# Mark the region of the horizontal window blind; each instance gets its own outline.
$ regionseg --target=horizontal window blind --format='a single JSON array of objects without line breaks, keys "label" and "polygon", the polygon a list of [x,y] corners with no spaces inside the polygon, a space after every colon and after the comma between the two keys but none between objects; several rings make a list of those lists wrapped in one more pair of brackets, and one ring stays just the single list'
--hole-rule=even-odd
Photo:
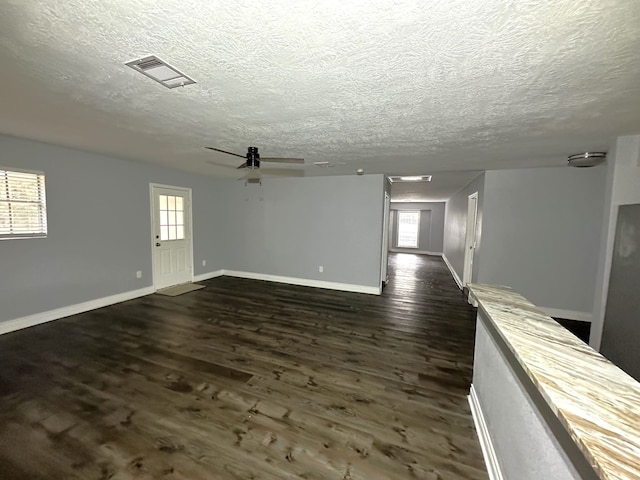
[{"label": "horizontal window blind", "polygon": [[45,187],[45,177],[43,173],[37,172],[26,172],[0,169],[0,238],[41,237],[47,234],[46,202]]}]

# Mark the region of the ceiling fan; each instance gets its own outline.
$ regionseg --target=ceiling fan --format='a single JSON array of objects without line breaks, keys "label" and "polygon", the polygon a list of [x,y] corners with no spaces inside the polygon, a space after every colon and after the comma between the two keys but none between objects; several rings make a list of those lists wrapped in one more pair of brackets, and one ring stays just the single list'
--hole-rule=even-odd
[{"label": "ceiling fan", "polygon": [[204,147],[207,149],[246,159],[245,162],[236,167],[210,161],[206,162],[216,166],[239,169],[247,169],[249,170],[245,176],[238,180],[244,179],[246,183],[261,183],[261,174],[273,176],[290,177],[299,177],[304,175],[303,171],[299,169],[294,169],[268,168],[264,169],[259,166],[261,162],[281,163],[290,164],[304,164],[304,158],[261,157],[258,151],[258,147],[248,147],[247,155],[242,155],[212,147]]}]

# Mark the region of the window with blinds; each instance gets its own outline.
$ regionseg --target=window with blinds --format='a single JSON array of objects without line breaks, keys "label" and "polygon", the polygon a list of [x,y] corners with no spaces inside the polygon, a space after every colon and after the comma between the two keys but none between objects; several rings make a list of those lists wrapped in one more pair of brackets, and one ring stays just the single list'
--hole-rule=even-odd
[{"label": "window with blinds", "polygon": [[30,172],[0,169],[0,239],[13,238],[43,237],[47,235],[46,201],[45,194],[45,175],[41,172]]},{"label": "window with blinds", "polygon": [[418,239],[420,220],[420,211],[398,211],[398,237],[397,246],[403,248],[418,248]]}]

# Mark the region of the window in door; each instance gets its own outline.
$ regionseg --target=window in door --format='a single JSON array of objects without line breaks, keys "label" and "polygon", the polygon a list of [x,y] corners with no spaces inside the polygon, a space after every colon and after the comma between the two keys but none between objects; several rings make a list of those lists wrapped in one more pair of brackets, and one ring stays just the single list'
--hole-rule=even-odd
[{"label": "window in door", "polygon": [[47,223],[45,189],[45,175],[41,172],[30,172],[15,170],[7,170],[0,168],[0,239],[39,237],[47,237]]},{"label": "window in door", "polygon": [[397,246],[401,248],[418,248],[418,237],[420,222],[420,211],[398,211],[398,241]]},{"label": "window in door", "polygon": [[183,197],[179,196],[163,195],[159,195],[160,217],[160,240],[164,241],[171,240],[182,240],[185,238],[184,217],[184,204]]}]

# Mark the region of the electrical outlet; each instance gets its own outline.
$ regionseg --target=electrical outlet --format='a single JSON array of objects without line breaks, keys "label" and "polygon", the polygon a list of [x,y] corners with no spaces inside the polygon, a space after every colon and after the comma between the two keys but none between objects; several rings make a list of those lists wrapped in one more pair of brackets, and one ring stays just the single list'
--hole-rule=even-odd
[{"label": "electrical outlet", "polygon": [[202,260],[202,266],[206,266],[206,262],[207,264],[206,260]]},{"label": "electrical outlet", "polygon": [[136,274],[136,278],[140,279],[141,277],[142,279],[142,271],[137,271]]},{"label": "electrical outlet", "polygon": [[323,273],[324,269],[324,268],[323,266],[319,266],[319,272],[322,273]]}]

